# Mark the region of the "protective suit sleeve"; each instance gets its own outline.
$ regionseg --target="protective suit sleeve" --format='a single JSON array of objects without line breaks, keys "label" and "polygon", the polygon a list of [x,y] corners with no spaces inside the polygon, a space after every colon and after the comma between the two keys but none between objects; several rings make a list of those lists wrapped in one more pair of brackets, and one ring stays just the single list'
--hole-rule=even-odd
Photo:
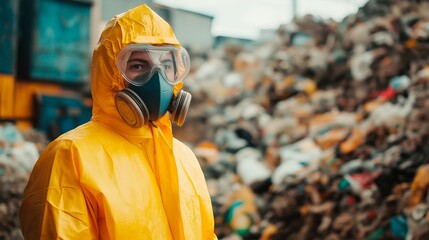
[{"label": "protective suit sleeve", "polygon": [[46,150],[42,153],[31,174],[29,181],[25,190],[20,210],[20,217],[21,229],[25,239],[97,239],[96,222],[96,218],[92,208],[88,209],[87,204],[91,206],[86,200],[79,182],[79,172],[78,168],[79,156],[77,149],[71,141],[67,140],[57,140],[50,144]]}]

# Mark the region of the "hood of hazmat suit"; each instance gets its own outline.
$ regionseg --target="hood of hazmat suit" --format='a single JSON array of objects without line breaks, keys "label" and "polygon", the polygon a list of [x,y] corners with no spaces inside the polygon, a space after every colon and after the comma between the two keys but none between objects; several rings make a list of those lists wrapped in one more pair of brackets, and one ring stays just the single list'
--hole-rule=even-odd
[{"label": "hood of hazmat suit", "polygon": [[[118,114],[114,99],[115,94],[125,88],[125,82],[116,65],[116,58],[121,49],[128,44],[136,43],[180,45],[168,23],[144,4],[114,17],[108,22],[93,53],[92,78],[93,115],[91,121],[78,127],[54,140],[44,151],[34,167],[23,196],[20,212],[21,229],[26,239],[215,239],[212,207],[205,180],[199,164],[193,152],[182,143],[173,137],[169,112],[152,124],[146,124],[139,128],[130,127]],[[179,92],[183,83],[174,86],[174,95]]]}]

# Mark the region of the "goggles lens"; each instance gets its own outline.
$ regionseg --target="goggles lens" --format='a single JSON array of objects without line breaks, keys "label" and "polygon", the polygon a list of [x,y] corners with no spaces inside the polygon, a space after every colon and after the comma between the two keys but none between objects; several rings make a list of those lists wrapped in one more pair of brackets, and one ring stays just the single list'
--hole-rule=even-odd
[{"label": "goggles lens", "polygon": [[185,48],[178,46],[157,46],[149,45],[131,44],[124,48],[119,54],[117,60],[117,64],[120,71],[124,78],[130,83],[137,86],[140,86],[147,82],[156,72],[159,72],[169,84],[174,85],[182,81],[188,75],[190,68],[190,58],[188,53]]}]

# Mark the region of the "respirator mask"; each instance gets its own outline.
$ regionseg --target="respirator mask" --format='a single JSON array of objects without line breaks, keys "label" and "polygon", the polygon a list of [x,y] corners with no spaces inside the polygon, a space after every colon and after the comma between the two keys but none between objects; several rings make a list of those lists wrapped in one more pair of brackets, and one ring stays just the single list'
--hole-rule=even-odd
[{"label": "respirator mask", "polygon": [[191,94],[182,90],[175,96],[173,91],[175,85],[183,81],[190,71],[190,58],[188,52],[183,47],[177,46],[158,46],[143,44],[130,44],[120,51],[117,58],[117,66],[127,83],[126,87],[115,95],[115,100],[117,111],[126,123],[133,127],[138,128],[144,125],[150,121],[155,121],[162,117],[167,111],[171,113],[172,122],[181,127],[185,120],[191,100]]}]

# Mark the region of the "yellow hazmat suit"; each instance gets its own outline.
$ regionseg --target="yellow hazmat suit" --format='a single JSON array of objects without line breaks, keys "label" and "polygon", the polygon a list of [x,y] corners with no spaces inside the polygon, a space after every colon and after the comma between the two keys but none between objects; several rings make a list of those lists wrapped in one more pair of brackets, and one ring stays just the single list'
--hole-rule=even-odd
[{"label": "yellow hazmat suit", "polygon": [[[124,81],[116,65],[116,56],[122,48],[131,43],[169,44],[180,45],[168,23],[144,4],[112,19],[106,26],[96,47],[93,55],[92,74],[93,116],[91,121],[61,136],[50,144],[40,157],[34,168],[24,193],[20,214],[22,232],[26,239],[113,239],[117,240],[132,239],[215,239],[213,214],[211,204],[204,177],[197,159],[190,149],[173,137],[169,112],[153,124],[147,124],[140,128],[132,128],[123,121],[115,108],[114,94],[124,88]],[[177,94],[183,84],[178,84],[173,91]]]}]

